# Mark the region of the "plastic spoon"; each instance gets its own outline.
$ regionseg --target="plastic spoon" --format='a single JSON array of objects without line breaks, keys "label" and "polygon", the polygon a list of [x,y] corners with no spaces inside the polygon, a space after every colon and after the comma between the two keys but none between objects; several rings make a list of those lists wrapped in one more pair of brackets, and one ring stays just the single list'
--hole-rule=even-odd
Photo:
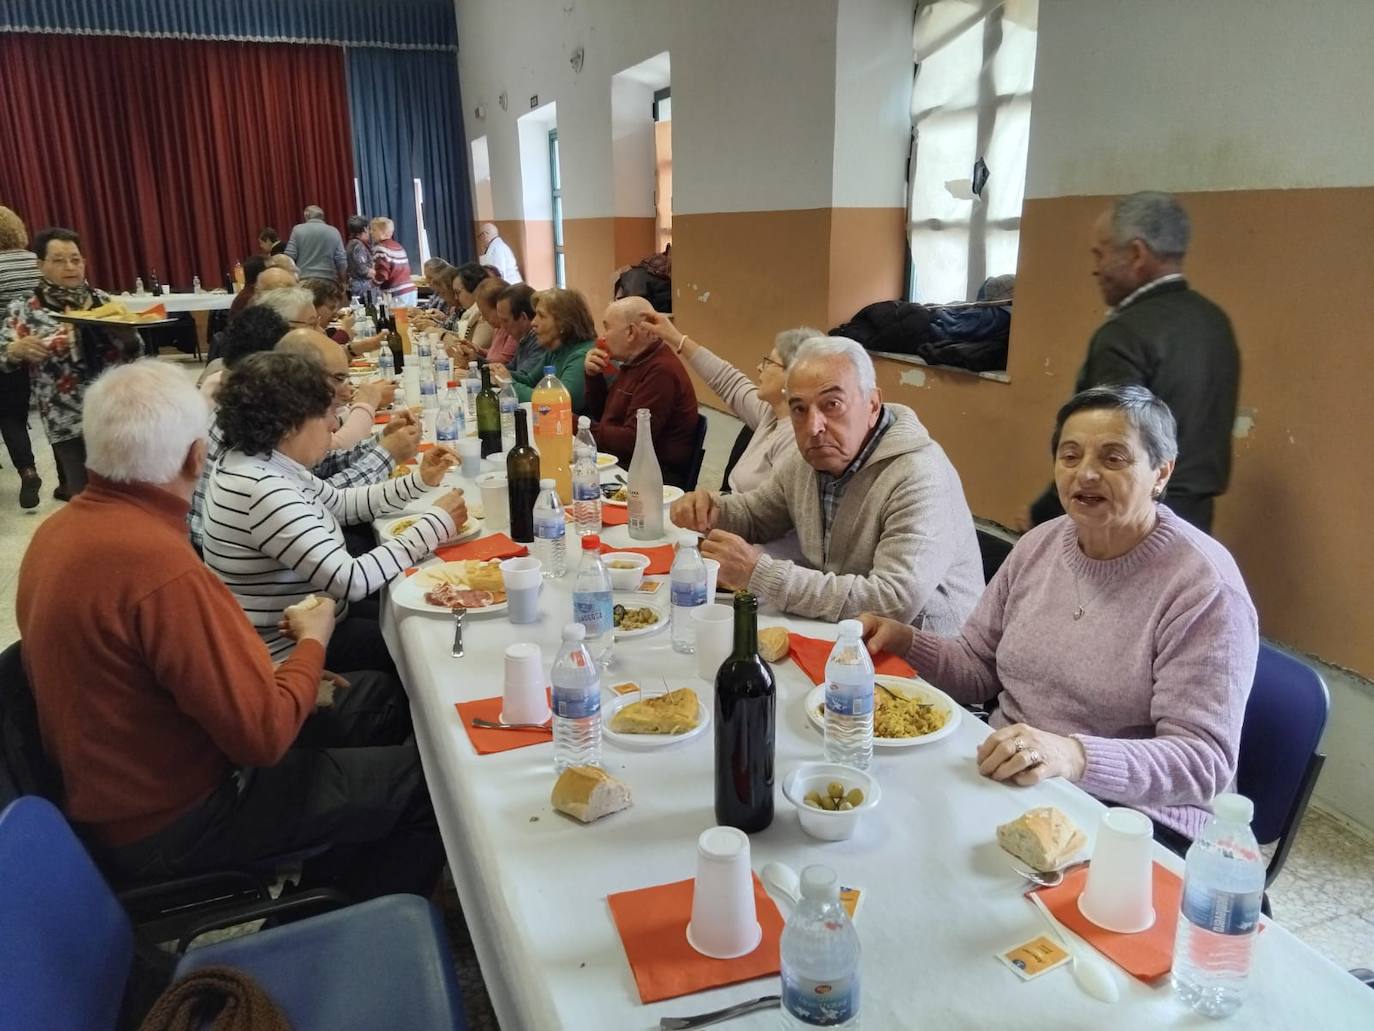
[{"label": "plastic spoon", "polygon": [[800,883],[798,874],[791,867],[779,862],[768,862],[762,869],[761,878],[765,886],[788,899],[794,908],[800,901]]},{"label": "plastic spoon", "polygon": [[1088,951],[1087,947],[1078,943],[1050,912],[1036,892],[1026,896],[1048,923],[1055,935],[1070,955],[1071,968],[1075,981],[1090,996],[1106,1003],[1116,1003],[1119,998],[1119,989],[1105,962],[1094,952]]}]

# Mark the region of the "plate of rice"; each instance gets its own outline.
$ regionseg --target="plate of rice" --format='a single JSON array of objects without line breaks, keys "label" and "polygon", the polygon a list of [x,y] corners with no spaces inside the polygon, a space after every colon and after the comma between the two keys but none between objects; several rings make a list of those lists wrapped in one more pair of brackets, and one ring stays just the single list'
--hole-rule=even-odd
[{"label": "plate of rice", "polygon": [[[920,678],[911,679],[877,675],[875,679],[874,704],[874,748],[904,748],[938,741],[952,734],[959,724],[963,710],[951,697]],[[805,702],[810,723],[823,733],[825,696],[824,686],[818,686],[807,694]]]}]

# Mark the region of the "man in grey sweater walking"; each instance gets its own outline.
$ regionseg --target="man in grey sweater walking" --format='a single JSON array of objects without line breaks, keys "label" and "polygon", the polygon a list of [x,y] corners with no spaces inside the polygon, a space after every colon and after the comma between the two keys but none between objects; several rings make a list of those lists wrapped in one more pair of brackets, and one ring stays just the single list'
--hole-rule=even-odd
[{"label": "man in grey sweater walking", "polygon": [[343,282],[347,260],[342,238],[338,230],[324,220],[324,211],[314,204],[304,208],[304,221],[293,228],[284,253],[297,263],[300,279],[319,279],[338,282]]},{"label": "man in grey sweater walking", "polygon": [[[872,610],[945,636],[957,633],[983,590],[982,564],[973,523],[957,472],[909,407],[883,404],[871,360],[859,344],[843,338],[817,338],[804,345],[788,371],[786,393],[799,451],[782,461],[760,488],[741,494],[723,496],[696,490],[672,505],[673,523],[706,534],[701,553],[720,562],[719,584],[754,591],[781,609],[804,617],[835,621]],[[803,562],[772,557],[759,547],[796,529]]]}]

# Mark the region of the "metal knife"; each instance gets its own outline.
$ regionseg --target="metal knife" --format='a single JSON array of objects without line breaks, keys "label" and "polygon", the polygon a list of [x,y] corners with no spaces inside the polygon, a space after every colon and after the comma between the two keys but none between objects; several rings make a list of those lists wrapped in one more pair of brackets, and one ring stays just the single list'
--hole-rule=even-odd
[{"label": "metal knife", "polygon": [[464,656],[463,636],[463,621],[464,609],[460,608],[453,609],[454,615],[454,635],[451,653],[452,657],[456,658],[460,658]]},{"label": "metal knife", "polygon": [[780,1007],[780,995],[769,995],[718,1010],[688,1017],[662,1017],[659,1025],[660,1031],[685,1031],[685,1029],[696,1028],[731,1019],[756,1011]]}]

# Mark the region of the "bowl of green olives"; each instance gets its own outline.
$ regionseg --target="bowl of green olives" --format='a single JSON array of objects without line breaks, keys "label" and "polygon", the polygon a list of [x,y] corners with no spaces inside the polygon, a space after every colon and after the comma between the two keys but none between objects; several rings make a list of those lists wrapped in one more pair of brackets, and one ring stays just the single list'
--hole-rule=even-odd
[{"label": "bowl of green olives", "polygon": [[792,770],[783,780],[783,795],[796,807],[803,831],[819,839],[833,841],[848,839],[854,834],[862,814],[877,805],[881,797],[880,787],[871,774],[844,765],[824,763],[806,763]]}]

